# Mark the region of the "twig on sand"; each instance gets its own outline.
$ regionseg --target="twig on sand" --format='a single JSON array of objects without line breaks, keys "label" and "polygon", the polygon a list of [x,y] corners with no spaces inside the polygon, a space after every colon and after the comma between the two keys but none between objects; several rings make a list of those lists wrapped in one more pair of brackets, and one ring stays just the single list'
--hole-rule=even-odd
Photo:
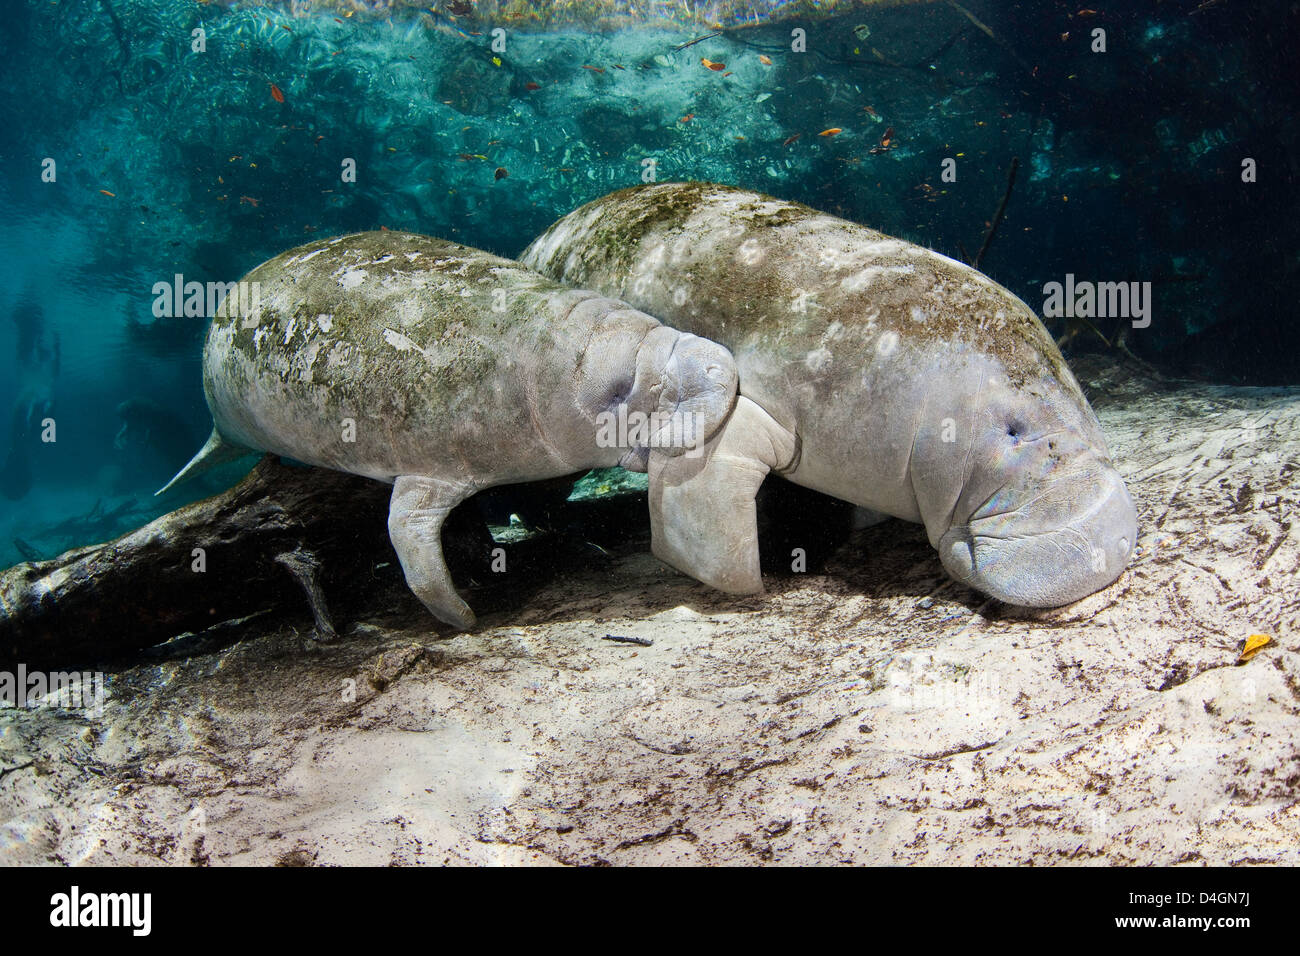
[{"label": "twig on sand", "polygon": [[28,762],[9,767],[0,767],[0,780],[2,780],[10,773],[29,768],[35,765],[35,761],[28,761]]},{"label": "twig on sand", "polygon": [[637,637],[607,634],[602,639],[613,642],[631,644],[647,647],[653,646],[653,641],[649,639]]}]

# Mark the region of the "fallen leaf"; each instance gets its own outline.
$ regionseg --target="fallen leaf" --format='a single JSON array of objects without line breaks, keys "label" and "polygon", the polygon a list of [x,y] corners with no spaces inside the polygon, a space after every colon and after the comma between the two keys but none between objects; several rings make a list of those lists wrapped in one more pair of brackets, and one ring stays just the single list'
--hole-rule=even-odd
[{"label": "fallen leaf", "polygon": [[1239,647],[1239,655],[1236,663],[1239,665],[1247,662],[1263,648],[1273,642],[1271,637],[1263,634],[1253,634],[1244,640]]}]

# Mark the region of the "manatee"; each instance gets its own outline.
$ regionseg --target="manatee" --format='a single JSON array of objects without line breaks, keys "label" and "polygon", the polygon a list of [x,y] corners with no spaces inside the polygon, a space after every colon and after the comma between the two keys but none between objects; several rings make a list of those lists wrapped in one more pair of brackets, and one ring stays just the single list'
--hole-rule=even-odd
[{"label": "manatee", "polygon": [[654,553],[680,570],[727,592],[761,591],[752,497],[768,472],[881,514],[921,523],[951,576],[1004,603],[1033,607],[1062,606],[1105,587],[1121,575],[1136,541],[1136,511],[1112,460],[1095,414],[1044,326],[1025,302],[974,269],[928,249],[800,205],[731,187],[704,183],[666,183],[631,188],[597,199],[559,220],[527,248],[520,260],[553,278],[620,298],[678,328],[712,339],[732,351],[740,373],[740,394],[734,413],[697,458],[650,456],[651,514]]},{"label": "manatee", "polygon": [[[472,627],[475,616],[454,589],[442,553],[440,530],[451,508],[477,491],[497,485],[541,480],[619,464],[644,471],[651,447],[667,456],[690,454],[728,418],[737,388],[735,364],[726,349],[694,335],[678,333],[650,316],[599,294],[564,287],[510,260],[434,238],[385,230],[326,239],[292,249],[253,269],[217,309],[203,349],[203,383],[214,426],[207,444],[169,485],[252,448],[394,484],[387,526],[410,589],[439,619],[459,628]],[[616,432],[604,426],[620,417],[638,427]],[[683,420],[699,431],[688,435]]]}]

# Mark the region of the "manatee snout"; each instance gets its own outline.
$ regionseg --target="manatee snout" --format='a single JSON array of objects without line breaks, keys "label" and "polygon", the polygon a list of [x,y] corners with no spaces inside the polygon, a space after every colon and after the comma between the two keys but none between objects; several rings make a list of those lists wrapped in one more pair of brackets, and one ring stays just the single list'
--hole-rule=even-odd
[{"label": "manatee snout", "polygon": [[939,553],[946,570],[960,581],[1006,603],[1033,608],[1054,608],[1077,601],[1115,582],[1131,558],[1137,535],[1136,510],[1121,477],[1108,465],[1089,476],[1062,480],[1032,496],[1015,508],[974,515],[966,524],[950,528],[939,541]]},{"label": "manatee snout", "polygon": [[676,451],[697,447],[713,436],[730,414],[735,402],[738,386],[738,372],[732,355],[726,348],[710,340],[688,333],[680,333],[664,369],[664,385],[660,400],[661,411],[669,413],[671,418],[660,431],[660,437],[666,440],[660,446]]},{"label": "manatee snout", "polygon": [[634,470],[644,470],[649,450],[653,448],[674,456],[699,448],[723,426],[734,407],[738,388],[738,371],[730,350],[708,339],[662,327],[648,335],[637,357],[637,381],[631,404],[648,406],[644,412],[649,418],[647,431],[620,464]]}]

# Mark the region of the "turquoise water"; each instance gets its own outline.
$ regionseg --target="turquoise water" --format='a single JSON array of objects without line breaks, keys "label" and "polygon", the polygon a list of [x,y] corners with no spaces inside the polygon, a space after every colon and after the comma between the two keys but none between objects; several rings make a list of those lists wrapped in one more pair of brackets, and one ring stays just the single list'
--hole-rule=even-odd
[{"label": "turquoise water", "polygon": [[[27,0],[7,6],[1,36],[0,189],[0,566],[111,537],[234,480],[245,465],[230,466],[162,500],[150,496],[200,445],[210,426],[198,374],[204,317],[154,318],[155,285],[181,274],[189,281],[231,281],[270,256],[315,237],[384,226],[440,236],[510,256],[574,206],[646,178],[720,181],[791,198],[968,260],[981,247],[1004,194],[1007,208],[980,266],[1031,304],[1043,302],[1043,285],[1071,274],[1095,280],[1153,282],[1152,326],[1124,334],[1123,347],[1166,371],[1240,383],[1297,382],[1295,309],[1297,272],[1295,21],[1285,4],[1137,3],[1093,11],[1077,3],[565,4],[532,18],[525,4],[197,3],[178,0]],[[1053,323],[1074,350],[1112,348],[1126,323],[1098,320],[1095,329]],[[1243,159],[1257,164],[1257,181],[1242,182]],[[1096,29],[1105,30],[1106,51],[1094,51]]]}]

